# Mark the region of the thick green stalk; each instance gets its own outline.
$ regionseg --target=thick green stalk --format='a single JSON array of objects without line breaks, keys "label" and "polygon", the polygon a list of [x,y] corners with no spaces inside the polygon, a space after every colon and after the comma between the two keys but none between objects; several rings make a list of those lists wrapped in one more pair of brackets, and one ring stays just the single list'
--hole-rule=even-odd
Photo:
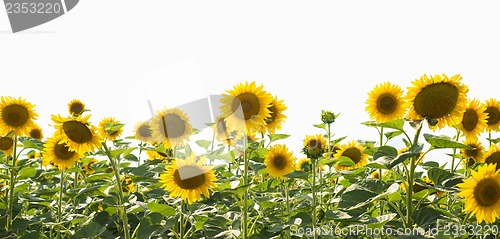
[{"label": "thick green stalk", "polygon": [[[283,188],[285,196],[285,204],[287,216],[286,217],[286,223],[288,223],[290,219],[290,212],[289,195],[288,188],[284,180],[282,180]],[[287,239],[291,239],[291,234],[290,227],[288,227],[286,232],[287,234]]]},{"label": "thick green stalk", "polygon": [[[383,215],[384,211],[384,204],[385,204],[383,200],[380,200],[379,207],[379,215]],[[381,127],[380,134],[380,147],[384,146],[383,145],[383,135],[384,129],[385,128]],[[382,181],[382,169],[379,169],[379,180]]]},{"label": "thick green stalk", "polygon": [[244,158],[243,180],[244,180],[243,184],[247,187],[243,196],[243,239],[247,239],[248,237],[248,202],[249,186],[247,186],[249,182],[248,181],[248,161],[247,154],[248,153],[244,152]]},{"label": "thick green stalk", "polygon": [[315,189],[316,179],[316,160],[318,159],[313,158],[311,159],[312,169],[312,183],[311,187],[312,199],[312,224],[313,238],[315,239],[317,238],[316,227],[316,216],[317,218],[316,211],[316,193]]},{"label": "thick green stalk", "polygon": [[16,164],[17,158],[17,151],[16,153],[17,147],[17,136],[14,136],[14,146],[12,159],[12,163],[10,171],[10,181],[8,194],[9,198],[8,204],[7,219],[7,231],[11,229],[12,228],[13,218],[13,209],[14,193],[15,183],[16,185],[17,172],[15,172],[14,168]]},{"label": "thick green stalk", "polygon": [[65,171],[61,170],[60,179],[60,186],[58,202],[57,201],[58,206],[57,215],[58,213],[57,224],[58,228],[57,233],[57,238],[60,239],[61,237],[61,229],[62,211],[62,199],[63,195],[64,179],[64,172]]},{"label": "thick green stalk", "polygon": [[179,231],[179,237],[180,239],[184,239],[184,207],[184,200],[181,200],[179,214],[180,212],[180,216],[179,220],[180,222]]},{"label": "thick green stalk", "polygon": [[[412,196],[413,192],[413,185],[414,173],[416,165],[416,161],[419,156],[419,154],[417,154],[417,155],[411,158],[409,172],[407,172],[407,177],[408,175],[407,181],[408,185],[406,193],[407,195],[406,205],[407,207],[407,213],[406,228],[411,228],[413,227],[413,223],[411,217],[411,216],[413,212],[413,200]],[[423,122],[421,122],[415,134],[415,136],[412,145],[413,146],[417,145],[420,134],[422,128]]]}]

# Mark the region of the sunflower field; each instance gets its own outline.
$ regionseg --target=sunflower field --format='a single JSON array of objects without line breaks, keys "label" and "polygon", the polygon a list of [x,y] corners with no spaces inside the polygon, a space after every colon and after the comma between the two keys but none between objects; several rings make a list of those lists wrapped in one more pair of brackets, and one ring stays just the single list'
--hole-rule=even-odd
[{"label": "sunflower field", "polygon": [[[213,122],[206,122],[211,138],[200,137],[202,130],[195,128],[191,122],[194,118],[179,108],[161,108],[149,119],[135,123],[133,135],[126,135],[121,120],[110,117],[95,120],[83,101],[76,99],[68,103],[68,112],[52,114],[54,134],[47,136],[37,123],[38,115],[34,104],[26,99],[1,96],[0,106],[0,238],[174,238],[178,239],[223,238],[263,239],[278,238],[499,238],[500,229],[500,139],[493,136],[500,130],[500,101],[492,97],[483,102],[467,97],[468,87],[459,75],[442,75],[422,76],[404,87],[388,82],[378,83],[366,96],[366,119],[353,123],[378,132],[379,138],[350,140],[345,137],[335,137],[335,121],[341,114],[326,110],[318,113],[317,121],[309,124],[322,130],[323,134],[303,135],[302,148],[292,148],[283,143],[294,132],[281,132],[282,125],[286,124],[286,99],[280,99],[255,82],[240,83],[221,94],[217,107],[219,111]],[[431,151],[440,151],[439,161],[426,157]],[[453,130],[453,135],[443,135],[443,129]]]}]

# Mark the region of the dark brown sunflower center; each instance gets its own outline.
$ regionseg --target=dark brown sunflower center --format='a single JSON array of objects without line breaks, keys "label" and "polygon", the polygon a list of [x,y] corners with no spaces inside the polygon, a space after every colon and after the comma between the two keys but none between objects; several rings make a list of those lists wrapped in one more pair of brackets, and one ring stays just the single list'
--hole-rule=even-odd
[{"label": "dark brown sunflower center", "polygon": [[7,106],[2,110],[1,115],[4,122],[8,125],[12,127],[20,127],[24,125],[29,119],[29,113],[27,108],[21,105],[16,104],[12,104]]},{"label": "dark brown sunflower center", "polygon": [[41,131],[38,129],[32,129],[29,133],[30,137],[36,139],[41,139]]},{"label": "dark brown sunflower center", "polygon": [[283,155],[277,155],[279,156],[275,156],[273,162],[273,166],[279,170],[280,170],[284,169],[287,165],[287,161],[286,161],[285,157],[281,156]]},{"label": "dark brown sunflower center", "polygon": [[75,102],[71,104],[69,108],[70,109],[70,113],[77,115],[78,115],[82,114],[84,110],[84,106],[83,104],[78,102]]},{"label": "dark brown sunflower center", "polygon": [[415,110],[420,116],[425,117],[430,117],[436,119],[443,117],[451,113],[455,107],[457,103],[459,94],[458,90],[454,85],[447,83],[437,83],[426,86],[422,89],[416,96],[414,100],[414,106]]},{"label": "dark brown sunflower center", "polygon": [[267,109],[271,112],[270,113],[271,116],[266,118],[265,120],[266,124],[269,124],[275,121],[276,119],[277,114],[277,110],[275,106],[274,105],[270,107]]},{"label": "dark brown sunflower center", "polygon": [[472,109],[467,109],[463,115],[462,124],[465,130],[470,131],[474,130],[475,129],[479,119],[476,111]]},{"label": "dark brown sunflower center", "polygon": [[315,149],[322,149],[322,146],[320,141],[313,139],[314,140],[310,140],[308,143],[308,148]]},{"label": "dark brown sunflower center", "polygon": [[161,133],[168,138],[175,138],[183,136],[185,132],[186,126],[184,121],[178,115],[174,114],[167,114],[162,117],[161,122]]},{"label": "dark brown sunflower center", "polygon": [[63,123],[62,127],[64,132],[71,141],[75,142],[80,144],[90,142],[92,139],[93,135],[91,131],[89,129],[84,123],[76,121],[68,121]]},{"label": "dark brown sunflower center", "polygon": [[473,157],[474,157],[478,156],[479,150],[477,148],[479,146],[475,145],[469,145],[469,146],[477,149],[470,150],[466,149],[463,151],[465,151],[465,155],[470,158]]},{"label": "dark brown sunflower center", "polygon": [[478,182],[478,183],[474,189],[474,193],[473,194],[475,199],[480,206],[487,207],[494,205],[500,198],[500,187],[496,181],[494,179],[490,178],[486,178]]},{"label": "dark brown sunflower center", "polygon": [[231,108],[232,107],[232,112],[237,112],[241,105],[241,107],[244,115],[244,119],[247,120],[259,114],[260,106],[259,100],[257,96],[255,94],[249,93],[244,93],[234,98]]},{"label": "dark brown sunflower center", "polygon": [[385,93],[387,94],[382,94],[377,100],[377,107],[378,111],[384,114],[389,114],[393,113],[396,109],[397,103],[397,99],[391,94],[389,94]]},{"label": "dark brown sunflower center", "polygon": [[500,120],[500,111],[498,108],[494,107],[487,107],[486,111],[484,112],[488,114],[487,124],[489,125],[493,125],[497,124]]},{"label": "dark brown sunflower center", "polygon": [[475,163],[475,162],[474,158],[469,158],[467,162],[467,167],[470,167],[474,165]]},{"label": "dark brown sunflower center", "polygon": [[224,118],[223,120],[222,118],[217,121],[217,132],[220,134],[227,134],[227,128]]},{"label": "dark brown sunflower center", "polygon": [[69,150],[69,146],[68,148],[65,144],[56,144],[54,147],[54,152],[56,157],[61,160],[68,160],[72,158],[74,156],[75,152]]},{"label": "dark brown sunflower center", "polygon": [[492,154],[487,158],[486,157],[485,163],[489,164],[493,164],[496,163],[496,170],[500,169],[500,152],[496,152]]},{"label": "dark brown sunflower center", "polygon": [[356,164],[361,160],[362,156],[362,154],[359,149],[355,148],[347,148],[342,154],[342,156],[345,156],[349,158]]},{"label": "dark brown sunflower center", "polygon": [[137,131],[140,136],[147,138],[151,137],[152,135],[151,131],[148,125],[141,125],[138,129]]},{"label": "dark brown sunflower center", "polygon": [[204,185],[206,180],[205,175],[203,170],[196,166],[185,166],[178,168],[174,173],[174,180],[177,186],[178,186],[183,189],[190,190],[196,189]]},{"label": "dark brown sunflower center", "polygon": [[0,140],[0,150],[7,150],[11,148],[12,147],[13,147],[14,142],[12,138],[10,137],[1,137]]}]

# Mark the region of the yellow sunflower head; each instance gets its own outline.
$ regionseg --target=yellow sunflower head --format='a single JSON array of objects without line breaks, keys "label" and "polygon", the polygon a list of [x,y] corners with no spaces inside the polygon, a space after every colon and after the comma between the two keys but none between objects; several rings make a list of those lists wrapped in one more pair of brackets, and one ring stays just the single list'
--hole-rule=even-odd
[{"label": "yellow sunflower head", "polygon": [[227,91],[228,94],[223,94],[221,101],[222,104],[220,108],[222,114],[226,119],[227,126],[231,131],[236,130],[249,132],[255,130],[259,130],[261,126],[265,126],[266,124],[265,120],[271,116],[271,113],[269,109],[273,100],[270,94],[262,90],[263,86],[257,87],[255,82],[250,83],[246,82],[245,84],[241,83],[237,85],[231,90]]},{"label": "yellow sunflower head", "polygon": [[29,131],[29,135],[28,133],[29,137],[30,137],[34,139],[41,140],[43,139],[43,133],[41,128],[37,126],[33,128],[32,127]]},{"label": "yellow sunflower head", "polygon": [[184,141],[189,140],[189,138],[192,133],[192,127],[190,123],[187,115],[181,110],[177,108],[168,109],[164,108],[164,109],[156,113],[152,120],[151,125],[152,134],[155,141],[163,142],[166,147],[172,148],[178,145],[184,145]]},{"label": "yellow sunflower head", "polygon": [[496,164],[497,166],[497,170],[500,169],[500,147],[497,145],[491,145],[486,153],[485,152],[484,159],[484,163],[489,164]]},{"label": "yellow sunflower head", "polygon": [[282,113],[287,109],[287,108],[285,104],[284,105],[283,100],[278,100],[276,96],[272,100],[271,106],[267,108],[270,112],[270,116],[264,119],[264,120],[266,124],[265,126],[261,126],[259,131],[263,133],[268,132],[272,134],[276,132],[277,130],[281,130],[282,126],[282,124],[285,120],[288,117]]},{"label": "yellow sunflower head", "polygon": [[47,165],[51,164],[55,166],[61,170],[66,170],[66,169],[74,167],[76,161],[80,160],[81,156],[78,152],[72,151],[65,141],[64,136],[60,135],[59,136],[55,136],[46,140],[44,151],[44,160],[47,160],[43,164]]},{"label": "yellow sunflower head", "polygon": [[413,86],[408,87],[408,94],[404,97],[405,103],[404,108],[408,108],[407,118],[414,120],[421,120],[425,118],[436,120],[437,124],[434,126],[430,125],[433,130],[447,126],[453,126],[459,124],[463,113],[465,109],[467,100],[466,95],[468,91],[468,87],[461,82],[462,77],[458,74],[450,78],[444,74],[428,77],[427,75],[423,75],[420,79],[412,82]]},{"label": "yellow sunflower head", "polygon": [[84,117],[79,116],[75,118],[68,118],[52,115],[52,121],[57,124],[55,126],[56,130],[54,136],[62,136],[62,140],[69,148],[69,150],[74,151],[82,155],[88,152],[94,152],[96,148],[100,148],[102,138],[97,134],[98,128],[89,124],[88,120],[91,115],[90,114]]},{"label": "yellow sunflower head", "polygon": [[321,156],[325,151],[327,144],[326,140],[324,136],[320,134],[315,134],[317,135],[307,135],[303,143],[304,147],[303,152],[309,157],[313,158],[317,158]]},{"label": "yellow sunflower head", "polygon": [[478,139],[470,138],[465,140],[464,144],[469,146],[475,149],[470,150],[468,149],[461,149],[461,154],[463,158],[463,162],[464,166],[469,167],[473,165],[477,162],[484,162],[484,154],[485,156],[484,148],[482,144]]},{"label": "yellow sunflower head", "polygon": [[0,134],[6,135],[12,132],[16,135],[21,136],[28,135],[30,129],[36,127],[35,121],[39,115],[34,111],[34,105],[21,98],[16,99],[9,96],[8,97],[2,96],[0,102]]},{"label": "yellow sunflower head", "polygon": [[103,118],[99,124],[98,129],[99,127],[99,133],[102,138],[106,138],[111,141],[117,140],[119,136],[120,137],[123,132],[122,124],[117,120],[113,117],[105,117],[107,118]]},{"label": "yellow sunflower head", "polygon": [[457,185],[461,191],[457,195],[465,198],[465,203],[464,212],[470,213],[471,218],[475,213],[477,222],[480,223],[484,221],[487,223],[494,223],[500,216],[500,173],[496,168],[498,167],[494,164],[487,164],[479,167],[477,171],[471,171],[472,176],[467,179],[463,179],[463,183]]},{"label": "yellow sunflower head", "polygon": [[122,191],[126,193],[132,193],[136,191],[136,185],[131,177],[127,175],[127,176],[121,178],[123,183],[122,184]]},{"label": "yellow sunflower head", "polygon": [[98,162],[98,160],[97,159],[93,159],[84,164],[83,168],[85,173],[85,174],[89,175],[94,173],[95,171],[92,167],[93,164]]},{"label": "yellow sunflower head", "polygon": [[[421,151],[418,155],[418,157],[416,161],[416,165],[417,164],[423,163],[422,162],[424,158],[424,153],[422,152]],[[403,148],[399,150],[398,149],[398,154],[402,154],[408,152],[410,148],[409,147],[405,147]],[[405,162],[403,163],[408,164],[409,162],[409,160],[405,160]]]},{"label": "yellow sunflower head", "polygon": [[353,161],[355,165],[351,166],[342,166],[338,164],[335,165],[336,170],[349,170],[359,168],[365,166],[368,162],[368,155],[362,152],[366,149],[366,148],[356,141],[351,141],[347,144],[342,145],[340,150],[334,155],[335,158],[339,158],[342,156],[348,157],[349,158]]},{"label": "yellow sunflower head", "polygon": [[381,176],[379,171],[377,170],[373,171],[371,174],[371,178],[376,179],[380,179],[380,175]]},{"label": "yellow sunflower head", "polygon": [[299,170],[310,171],[311,167],[311,159],[309,158],[303,157],[305,158],[302,158],[296,162],[296,170]]},{"label": "yellow sunflower head", "polygon": [[484,112],[488,115],[487,122],[487,131],[491,132],[492,131],[499,131],[500,127],[500,103],[497,99],[491,98],[485,101],[485,110]]},{"label": "yellow sunflower head", "polygon": [[161,160],[163,161],[167,159],[168,155],[166,155],[155,150],[149,150],[145,153],[148,155],[148,160],[152,160],[150,161],[157,160]]},{"label": "yellow sunflower head", "polygon": [[215,122],[212,126],[212,129],[215,135],[216,140],[227,145],[233,146],[236,144],[236,140],[242,138],[244,133],[245,132],[233,131],[229,131],[229,130],[226,123],[226,118],[220,116],[216,118]]},{"label": "yellow sunflower head", "polygon": [[210,197],[210,192],[215,185],[216,178],[212,167],[202,165],[206,158],[202,157],[196,162],[193,154],[185,159],[176,159],[173,164],[165,167],[165,172],[161,174],[159,182],[162,183],[162,187],[169,191],[170,191],[170,197],[180,197],[184,200],[187,200],[189,204],[201,200],[201,195],[205,195],[206,199]]},{"label": "yellow sunflower head", "polygon": [[276,178],[280,178],[292,172],[296,169],[295,162],[295,158],[285,145],[278,144],[278,145],[271,146],[269,151],[265,153],[264,159],[265,157],[264,163],[266,166],[268,172],[271,176]]},{"label": "yellow sunflower head", "polygon": [[0,137],[0,151],[1,151],[6,154],[11,156],[13,155],[14,145],[14,140],[13,138],[8,136],[3,136],[5,137]]},{"label": "yellow sunflower head", "polygon": [[488,116],[485,112],[486,109],[482,103],[478,99],[474,99],[469,101],[462,116],[462,120],[458,126],[458,127],[464,134],[466,138],[477,138],[480,133],[483,132],[487,125],[487,120]]},{"label": "yellow sunflower head", "polygon": [[78,116],[82,114],[85,110],[85,104],[79,100],[77,99],[72,99],[68,104],[68,111],[71,115],[76,116]]},{"label": "yellow sunflower head", "polygon": [[137,123],[134,128],[135,138],[143,142],[152,142],[153,140],[151,128],[149,123],[145,121],[143,121]]},{"label": "yellow sunflower head", "polygon": [[41,157],[41,156],[40,152],[32,150],[33,151],[31,151],[28,153],[26,155],[28,159],[37,159]]},{"label": "yellow sunflower head", "polygon": [[406,110],[402,97],[403,92],[399,86],[389,82],[385,82],[376,86],[368,95],[368,98],[366,102],[366,110],[370,115],[370,119],[380,122],[386,122],[397,119],[402,118]]}]

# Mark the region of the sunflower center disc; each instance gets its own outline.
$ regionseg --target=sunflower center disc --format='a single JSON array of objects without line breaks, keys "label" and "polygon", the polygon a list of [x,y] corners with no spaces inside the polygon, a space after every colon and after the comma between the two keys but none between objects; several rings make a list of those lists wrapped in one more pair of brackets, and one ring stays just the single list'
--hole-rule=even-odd
[{"label": "sunflower center disc", "polygon": [[393,95],[389,94],[382,94],[377,100],[377,107],[378,111],[384,114],[390,114],[394,112],[396,108],[397,103],[396,99]]},{"label": "sunflower center disc", "polygon": [[227,131],[227,127],[224,119],[222,118],[217,121],[217,132],[220,134],[225,134],[229,133]]},{"label": "sunflower center disc", "polygon": [[185,166],[178,168],[174,173],[174,180],[177,185],[183,189],[191,190],[196,189],[197,189],[203,185],[204,185],[206,178],[203,170],[196,166]]},{"label": "sunflower center disc", "polygon": [[476,111],[471,109],[468,109],[464,114],[462,122],[463,127],[468,131],[471,131],[475,129],[479,119]]},{"label": "sunflower center disc", "polygon": [[470,145],[469,146],[477,149],[471,150],[465,149],[465,153],[467,157],[476,157],[478,154],[478,149],[477,151],[478,146],[476,145]]},{"label": "sunflower center disc", "polygon": [[497,163],[496,170],[500,169],[500,152],[496,152],[492,154],[487,158],[486,157],[485,163],[489,164],[493,164],[496,163],[496,165]]},{"label": "sunflower center disc", "polygon": [[347,148],[342,154],[342,156],[345,156],[349,158],[356,164],[361,160],[362,155],[359,149],[355,148]]},{"label": "sunflower center disc", "polygon": [[308,148],[313,149],[321,148],[320,142],[316,140],[310,140],[308,143]]},{"label": "sunflower center disc", "polygon": [[9,105],[4,108],[1,114],[2,118],[6,124],[12,127],[20,127],[22,126],[27,122],[29,118],[29,114],[27,109],[21,105],[13,104],[14,105]]},{"label": "sunflower center disc", "polygon": [[68,138],[74,142],[79,143],[86,143],[91,141],[93,136],[92,133],[85,124],[82,123],[77,121],[67,121],[69,122],[64,122],[62,126],[63,126],[64,133],[68,136]]},{"label": "sunflower center disc", "polygon": [[414,102],[414,106],[415,110],[420,116],[425,117],[430,117],[436,119],[443,117],[451,113],[455,107],[458,100],[458,96],[459,94],[458,90],[455,86],[448,83],[435,83],[425,87],[419,92],[415,98]]},{"label": "sunflower center disc", "polygon": [[140,134],[142,137],[146,137],[147,138],[152,136],[151,131],[149,127],[150,126],[145,125],[141,125],[138,129],[139,136]]},{"label": "sunflower center disc", "polygon": [[186,128],[185,122],[177,115],[175,114],[167,114],[162,117],[162,126],[161,124],[162,129],[161,130],[167,138],[175,138],[183,136]]},{"label": "sunflower center disc", "polygon": [[267,109],[270,111],[271,116],[266,118],[265,120],[266,124],[269,124],[275,121],[277,114],[277,109],[274,107],[276,106],[272,106]]},{"label": "sunflower center disc", "polygon": [[494,107],[487,107],[487,110],[486,108],[485,113],[487,113],[489,118],[487,120],[487,124],[489,125],[493,125],[497,124],[500,120],[500,111],[498,108]]},{"label": "sunflower center disc", "polygon": [[12,138],[10,137],[1,137],[0,140],[0,150],[7,150],[9,149],[13,146],[14,142]]},{"label": "sunflower center disc", "polygon": [[280,170],[281,170],[285,168],[287,164],[286,160],[283,156],[279,155],[275,157],[273,163],[275,168],[279,169]]},{"label": "sunflower center disc", "polygon": [[492,178],[488,178],[480,181],[475,188],[473,193],[475,198],[477,202],[480,206],[488,207],[494,205],[500,198],[500,187],[497,182],[493,179]]},{"label": "sunflower center disc", "polygon": [[76,115],[78,115],[82,113],[83,113],[84,109],[84,106],[82,104],[78,103],[75,103],[71,104],[70,108],[70,112]]},{"label": "sunflower center disc", "polygon": [[258,98],[255,94],[249,93],[244,93],[234,98],[232,106],[232,111],[235,112],[241,107],[244,115],[244,119],[247,120],[252,118],[253,117],[258,115],[260,107],[259,99]]},{"label": "sunflower center disc", "polygon": [[64,144],[59,144],[59,143],[54,146],[54,152],[57,158],[59,159],[66,160],[70,159],[74,156],[75,152],[71,151],[69,151],[69,147],[68,147]]},{"label": "sunflower center disc", "polygon": [[35,139],[39,139],[41,138],[41,134],[40,130],[36,129],[32,129],[29,134],[30,134],[30,137]]}]

